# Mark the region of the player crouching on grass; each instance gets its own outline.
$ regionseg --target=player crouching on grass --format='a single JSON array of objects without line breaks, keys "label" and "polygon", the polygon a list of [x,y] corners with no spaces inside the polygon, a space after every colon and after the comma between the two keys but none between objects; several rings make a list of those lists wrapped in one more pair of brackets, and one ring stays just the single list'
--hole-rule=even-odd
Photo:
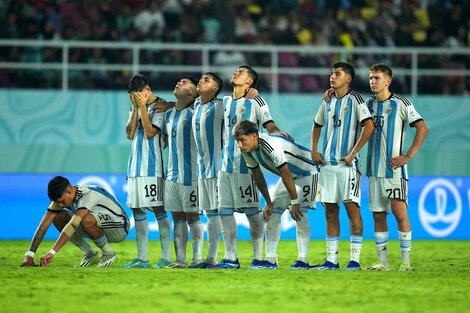
[{"label": "player crouching on grass", "polygon": [[92,186],[72,186],[67,178],[61,176],[57,176],[48,182],[48,196],[52,202],[41,220],[32,240],[29,250],[25,255],[22,266],[37,266],[34,262],[34,256],[47,231],[52,223],[61,232],[56,242],[50,251],[40,258],[40,266],[47,266],[51,263],[54,256],[69,240],[76,246],[83,251],[84,255],[78,267],[86,267],[96,260],[98,255],[84,239],[87,235],[103,251],[97,267],[109,267],[117,257],[107,242],[121,242],[126,238],[129,228],[129,220],[121,204],[108,192],[100,187]]},{"label": "player crouching on grass", "polygon": [[[267,222],[266,229],[266,260],[260,261],[258,265],[251,265],[247,269],[277,269],[277,247],[280,239],[281,225],[281,216],[287,208],[296,223],[296,229],[298,253],[297,261],[288,269],[299,270],[309,270],[308,253],[310,241],[310,226],[308,216],[308,212],[310,208],[314,209],[318,178],[318,169],[310,158],[310,150],[281,135],[260,133],[256,124],[248,120],[242,120],[233,128],[233,135],[244,158],[247,166],[252,171],[256,184],[266,201],[266,205],[263,212],[264,217]],[[272,194],[272,202],[264,176],[260,168],[260,164],[268,170],[280,177]]]}]

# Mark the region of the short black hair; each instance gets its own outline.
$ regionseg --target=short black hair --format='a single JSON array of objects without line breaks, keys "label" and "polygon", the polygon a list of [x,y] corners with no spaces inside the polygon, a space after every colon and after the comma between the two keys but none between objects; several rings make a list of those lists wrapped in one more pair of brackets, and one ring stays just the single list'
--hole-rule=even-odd
[{"label": "short black hair", "polygon": [[244,119],[244,120],[239,121],[234,127],[232,131],[232,134],[236,141],[237,140],[243,135],[248,135],[256,133],[260,132],[259,131],[257,124],[249,120]]},{"label": "short black hair", "polygon": [[354,67],[351,63],[345,62],[338,62],[334,64],[333,65],[331,69],[333,70],[338,68],[342,68],[343,71],[351,76],[352,80],[354,79],[355,75],[355,71]]},{"label": "short black hair", "polygon": [[60,198],[61,198],[65,191],[68,186],[71,185],[68,179],[62,176],[56,176],[49,181],[48,186],[48,196],[51,201],[55,201]]},{"label": "short black hair", "polygon": [[218,88],[215,94],[216,97],[219,93],[220,93],[224,86],[224,84],[223,80],[220,76],[213,72],[207,72],[202,75],[202,76],[207,75],[207,76],[211,76],[214,81],[215,81],[218,86]]},{"label": "short black hair", "polygon": [[136,91],[142,91],[145,87],[149,85],[147,77],[141,74],[135,74],[130,80],[128,84],[128,93],[130,93]]},{"label": "short black hair", "polygon": [[249,75],[253,80],[252,84],[249,86],[255,89],[258,83],[259,78],[257,73],[251,66],[247,65],[243,65],[238,68],[243,68],[247,69]]}]

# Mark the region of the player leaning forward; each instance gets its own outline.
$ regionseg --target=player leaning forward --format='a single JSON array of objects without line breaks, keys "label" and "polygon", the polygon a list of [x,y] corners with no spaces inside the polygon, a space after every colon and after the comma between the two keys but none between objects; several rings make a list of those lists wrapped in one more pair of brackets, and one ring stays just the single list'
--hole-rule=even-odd
[{"label": "player leaning forward", "polygon": [[56,176],[48,183],[48,196],[52,202],[43,217],[35,233],[28,251],[21,266],[35,266],[34,255],[52,222],[61,233],[52,249],[41,258],[41,266],[48,266],[57,252],[69,241],[82,250],[85,254],[78,266],[83,267],[90,265],[93,260],[97,258],[98,253],[93,250],[83,238],[88,236],[102,251],[102,256],[97,267],[109,267],[117,257],[108,242],[121,242],[126,238],[129,228],[129,220],[120,203],[107,191],[99,187],[86,185],[80,186],[72,186],[67,178],[60,176]]},{"label": "player leaning forward", "polygon": [[[243,156],[247,166],[252,172],[257,185],[266,202],[263,214],[267,221],[266,230],[266,260],[260,261],[256,267],[252,265],[249,269],[277,269],[277,247],[280,239],[281,223],[281,216],[287,208],[292,217],[296,221],[298,254],[297,260],[289,269],[309,269],[308,258],[308,252],[310,240],[310,226],[308,216],[308,210],[315,207],[315,200],[318,178],[318,170],[310,158],[310,150],[296,143],[291,139],[280,135],[260,133],[256,124],[248,120],[242,120],[233,128],[233,135]],[[280,177],[274,189],[271,199],[264,176],[260,168],[260,164],[268,170]]]}]

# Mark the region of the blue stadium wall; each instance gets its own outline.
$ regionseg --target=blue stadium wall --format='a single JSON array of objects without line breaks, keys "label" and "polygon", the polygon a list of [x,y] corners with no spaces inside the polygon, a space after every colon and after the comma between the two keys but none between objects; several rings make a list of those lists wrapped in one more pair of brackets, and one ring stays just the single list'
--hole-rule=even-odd
[{"label": "blue stadium wall", "polygon": [[[100,185],[110,190],[125,205],[126,187],[125,174],[130,143],[125,137],[124,126],[128,117],[129,102],[127,92],[70,92],[14,90],[1,90],[0,95],[0,211],[3,217],[0,222],[0,239],[30,239],[49,202],[46,195],[46,186],[49,179],[58,174],[69,177],[73,183],[85,183]],[[409,211],[413,229],[413,237],[417,239],[443,238],[450,239],[470,239],[470,142],[470,104],[468,98],[421,96],[411,100],[429,125],[430,133],[422,149],[410,165],[409,202]],[[273,117],[282,130],[286,131],[302,144],[310,147],[310,134],[312,122],[320,102],[321,95],[317,94],[293,95],[264,96],[270,105]],[[313,239],[325,239],[325,221],[322,204],[317,203],[317,210],[309,212]],[[364,177],[361,206],[364,220],[364,235],[366,239],[373,239],[373,221],[368,208],[367,179]],[[295,239],[295,224],[285,212],[282,221],[282,239]],[[249,239],[248,222],[243,215],[237,214],[240,239]],[[346,213],[341,211],[341,237],[346,240],[349,231]],[[149,214],[151,238],[158,239],[158,228],[154,218]],[[397,238],[395,219],[389,216],[391,238]],[[414,130],[410,129],[407,134],[406,147],[411,144]],[[278,178],[267,173],[268,184],[273,185]],[[51,229],[45,238],[55,239],[58,233]],[[171,93],[157,93],[168,100],[175,99]],[[136,238],[132,227],[129,239]],[[365,148],[361,153],[364,164],[366,153]]]}]

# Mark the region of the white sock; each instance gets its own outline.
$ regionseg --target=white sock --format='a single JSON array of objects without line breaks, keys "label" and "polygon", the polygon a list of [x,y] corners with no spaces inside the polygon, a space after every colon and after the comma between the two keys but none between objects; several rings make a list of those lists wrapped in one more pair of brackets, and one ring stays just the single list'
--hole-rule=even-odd
[{"label": "white sock", "polygon": [[202,223],[198,218],[196,221],[189,225],[190,233],[191,233],[192,251],[193,251],[192,258],[192,263],[195,264],[202,262],[204,232]]},{"label": "white sock", "polygon": [[91,254],[95,252],[92,247],[88,244],[84,238],[84,233],[81,227],[81,225],[71,237],[69,241],[77,247],[83,252],[87,255]]},{"label": "white sock", "polygon": [[257,213],[259,214],[247,216],[249,222],[253,251],[253,259],[262,260],[262,254],[264,231],[264,223],[262,213]]},{"label": "white sock", "polygon": [[174,223],[174,245],[176,257],[176,262],[186,264],[186,247],[188,239],[188,228],[186,222],[186,220],[175,220]]},{"label": "white sock", "polygon": [[133,214],[135,223],[136,237],[137,251],[138,253],[137,258],[142,261],[147,262],[148,260],[148,224],[146,210],[144,209],[134,209]]},{"label": "white sock", "polygon": [[375,242],[377,251],[378,261],[378,262],[382,263],[385,267],[388,267],[388,231],[386,232],[375,232],[374,235]]},{"label": "white sock", "polygon": [[166,212],[156,214],[156,217],[159,229],[160,237],[160,242],[162,253],[162,259],[169,261],[171,261],[170,250],[171,239],[170,232],[170,225],[168,217]]},{"label": "white sock", "polygon": [[105,255],[110,255],[114,253],[109,244],[105,235],[104,234],[97,239],[93,239],[93,242],[102,250],[102,254]]},{"label": "white sock", "polygon": [[310,225],[308,217],[308,211],[302,210],[303,216],[300,221],[296,222],[296,234],[298,253],[298,260],[308,263],[308,254],[310,242]]},{"label": "white sock", "polygon": [[411,241],[412,243],[412,233],[411,231],[407,232],[403,232],[399,231],[398,230],[401,255],[401,262],[405,262],[410,263]]},{"label": "white sock", "polygon": [[221,215],[220,217],[222,225],[222,232],[225,246],[225,250],[224,259],[235,261],[237,258],[237,251],[236,253],[237,245],[237,227],[236,220],[233,214],[232,215],[224,216]]},{"label": "white sock", "polygon": [[327,261],[329,261],[335,264],[338,264],[338,258],[339,250],[338,252],[339,244],[339,236],[331,236],[327,235],[326,242]]},{"label": "white sock", "polygon": [[351,235],[350,238],[350,260],[360,263],[360,257],[363,239],[363,236],[357,235]]},{"label": "white sock", "polygon": [[273,212],[266,224],[266,260],[272,263],[277,263],[277,249],[280,238],[281,230],[281,216],[283,215],[276,212]]},{"label": "white sock", "polygon": [[208,237],[207,235],[208,245],[208,254],[207,261],[213,263],[217,263],[218,250],[220,238],[221,230],[222,232],[222,227],[220,218],[219,214],[217,210],[207,210],[206,213],[208,221],[207,227]]}]

